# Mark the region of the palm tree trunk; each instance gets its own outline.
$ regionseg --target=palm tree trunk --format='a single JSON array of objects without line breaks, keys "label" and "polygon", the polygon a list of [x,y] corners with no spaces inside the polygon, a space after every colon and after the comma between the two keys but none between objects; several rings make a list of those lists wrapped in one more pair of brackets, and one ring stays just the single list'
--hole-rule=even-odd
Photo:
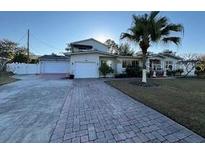
[{"label": "palm tree trunk", "polygon": [[146,56],[147,55],[143,54],[143,64],[142,77],[142,81],[143,83],[147,83],[147,76],[146,63]]}]

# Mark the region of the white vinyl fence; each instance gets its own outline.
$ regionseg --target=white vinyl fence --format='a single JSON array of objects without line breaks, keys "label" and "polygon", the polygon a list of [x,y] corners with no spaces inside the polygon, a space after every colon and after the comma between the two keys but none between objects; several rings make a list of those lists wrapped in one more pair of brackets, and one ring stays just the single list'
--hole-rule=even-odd
[{"label": "white vinyl fence", "polygon": [[7,70],[12,72],[16,74],[39,74],[40,72],[40,64],[34,64],[18,63],[9,63],[11,64],[7,64]]}]

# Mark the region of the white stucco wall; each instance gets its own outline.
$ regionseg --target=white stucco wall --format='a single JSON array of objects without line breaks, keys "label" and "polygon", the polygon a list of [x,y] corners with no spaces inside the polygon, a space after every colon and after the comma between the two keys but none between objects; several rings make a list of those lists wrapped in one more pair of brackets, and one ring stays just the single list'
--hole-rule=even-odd
[{"label": "white stucco wall", "polygon": [[125,68],[122,67],[122,62],[123,60],[127,60],[128,59],[117,58],[116,65],[116,67],[117,71],[116,69],[117,74],[120,74],[125,72]]},{"label": "white stucco wall", "polygon": [[86,40],[79,43],[76,43],[76,44],[89,45],[93,46],[94,49],[99,51],[108,52],[108,47],[100,43],[93,40]]},{"label": "white stucco wall", "polygon": [[125,72],[125,68],[122,68],[122,63],[117,63],[117,73],[120,74]]}]

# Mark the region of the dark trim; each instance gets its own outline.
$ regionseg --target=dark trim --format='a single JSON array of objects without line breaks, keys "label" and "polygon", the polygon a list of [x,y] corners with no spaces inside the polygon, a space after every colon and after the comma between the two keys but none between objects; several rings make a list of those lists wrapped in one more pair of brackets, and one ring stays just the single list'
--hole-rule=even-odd
[{"label": "dark trim", "polygon": [[179,56],[167,54],[159,53],[159,55],[166,57],[170,57],[178,60],[182,60],[184,58],[179,57]]},{"label": "dark trim", "polygon": [[69,60],[69,57],[65,56],[51,55],[45,55],[38,58],[40,59],[38,60],[43,61],[56,61]]}]

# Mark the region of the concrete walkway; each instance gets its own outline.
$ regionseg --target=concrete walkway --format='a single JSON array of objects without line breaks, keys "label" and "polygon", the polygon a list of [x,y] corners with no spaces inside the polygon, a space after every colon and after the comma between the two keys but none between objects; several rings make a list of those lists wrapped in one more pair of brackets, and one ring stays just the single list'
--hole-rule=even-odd
[{"label": "concrete walkway", "polygon": [[126,95],[104,83],[102,80],[96,79],[85,79],[83,80],[74,80],[72,87],[68,94],[59,119],[50,139],[50,142],[124,142],[173,142],[204,142],[204,138],[203,138],[168,118],[152,109],[134,100]]}]

